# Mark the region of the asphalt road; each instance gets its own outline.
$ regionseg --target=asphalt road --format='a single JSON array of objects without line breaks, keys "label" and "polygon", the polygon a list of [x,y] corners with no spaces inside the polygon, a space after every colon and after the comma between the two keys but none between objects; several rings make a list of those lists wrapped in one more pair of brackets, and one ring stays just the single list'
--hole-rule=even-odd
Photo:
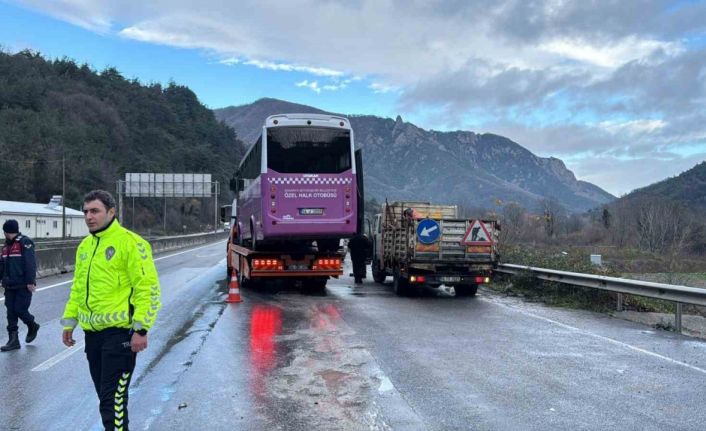
[{"label": "asphalt road", "polygon": [[[326,295],[315,296],[283,284],[243,291],[243,303],[226,305],[224,244],[217,244],[157,257],[164,303],[147,351],[140,354],[130,394],[131,430],[456,430],[606,430],[703,430],[706,423],[706,342],[593,313],[551,308],[481,291],[477,298],[458,298],[431,292],[408,298],[395,297],[389,285],[375,285],[370,278],[361,286],[353,286],[349,277],[329,281]],[[59,320],[68,292],[67,276],[42,279],[39,288],[51,287],[36,293],[32,309],[42,327],[36,342],[0,356],[0,429],[40,430],[101,429],[96,400],[82,349],[67,349],[61,345]]]}]

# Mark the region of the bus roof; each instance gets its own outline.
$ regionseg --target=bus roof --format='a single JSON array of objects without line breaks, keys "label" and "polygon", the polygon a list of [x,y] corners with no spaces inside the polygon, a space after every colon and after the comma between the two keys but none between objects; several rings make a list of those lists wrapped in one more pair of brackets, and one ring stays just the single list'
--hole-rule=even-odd
[{"label": "bus roof", "polygon": [[269,116],[265,121],[264,127],[297,126],[313,126],[337,128],[349,129],[351,128],[349,120],[345,117],[333,115],[321,114],[291,113],[287,114],[280,114]]}]

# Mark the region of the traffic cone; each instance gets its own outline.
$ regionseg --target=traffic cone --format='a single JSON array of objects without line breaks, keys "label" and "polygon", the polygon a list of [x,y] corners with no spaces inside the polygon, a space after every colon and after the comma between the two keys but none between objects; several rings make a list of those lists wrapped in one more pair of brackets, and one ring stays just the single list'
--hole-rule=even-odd
[{"label": "traffic cone", "polygon": [[238,303],[242,301],[240,294],[239,285],[237,278],[237,274],[234,269],[229,285],[229,289],[228,296],[225,303]]}]

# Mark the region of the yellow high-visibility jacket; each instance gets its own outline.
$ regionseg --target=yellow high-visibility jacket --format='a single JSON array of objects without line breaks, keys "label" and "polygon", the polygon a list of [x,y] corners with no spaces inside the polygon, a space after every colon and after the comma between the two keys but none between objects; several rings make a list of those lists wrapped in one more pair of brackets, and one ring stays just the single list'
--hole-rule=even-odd
[{"label": "yellow high-visibility jacket", "polygon": [[63,329],[74,328],[78,322],[83,330],[98,331],[108,328],[150,329],[154,323],[160,306],[160,286],[149,243],[138,235],[124,228],[115,219],[104,230],[87,236],[79,245],[76,256],[74,277],[69,299],[66,305],[62,320]]}]

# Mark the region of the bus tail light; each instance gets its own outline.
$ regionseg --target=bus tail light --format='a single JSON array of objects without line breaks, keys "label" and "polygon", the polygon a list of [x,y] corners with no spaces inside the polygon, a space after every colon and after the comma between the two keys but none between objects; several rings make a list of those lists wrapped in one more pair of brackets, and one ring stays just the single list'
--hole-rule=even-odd
[{"label": "bus tail light", "polygon": [[475,282],[478,284],[485,284],[490,283],[490,277],[475,277]]},{"label": "bus tail light", "polygon": [[284,270],[284,266],[282,260],[278,259],[253,259],[252,264],[253,270],[261,271]]},{"label": "bus tail light", "polygon": [[410,283],[424,283],[426,280],[425,276],[420,276],[422,275],[417,276],[413,275],[409,278]]}]

